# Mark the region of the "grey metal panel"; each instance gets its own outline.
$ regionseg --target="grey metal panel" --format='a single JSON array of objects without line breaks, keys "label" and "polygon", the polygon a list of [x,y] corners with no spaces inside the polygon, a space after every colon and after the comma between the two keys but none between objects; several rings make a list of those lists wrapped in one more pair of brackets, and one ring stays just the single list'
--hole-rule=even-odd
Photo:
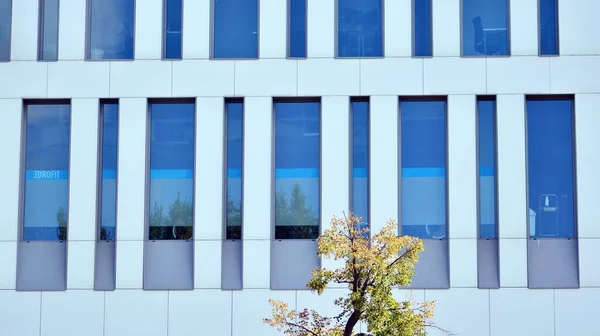
[{"label": "grey metal panel", "polygon": [[415,273],[409,288],[418,289],[430,289],[449,288],[449,243],[447,239],[440,240],[428,239],[424,239],[424,251],[419,255],[419,259],[415,267]]},{"label": "grey metal panel", "polygon": [[479,288],[488,289],[500,288],[499,275],[499,247],[498,240],[494,239],[479,239],[478,242],[477,253],[478,285]]},{"label": "grey metal panel", "polygon": [[314,240],[274,240],[271,245],[271,289],[282,290],[297,290],[307,289],[306,285],[310,280],[312,276],[311,271],[320,265],[320,260],[317,255],[317,242]]},{"label": "grey metal panel", "polygon": [[67,245],[67,242],[53,241],[23,241],[19,243],[19,250],[17,272],[17,280],[16,289],[24,291],[57,291],[66,290]]},{"label": "grey metal panel", "polygon": [[530,239],[528,243],[528,266],[529,288],[579,288],[578,262],[578,243],[576,239]]},{"label": "grey metal panel", "polygon": [[224,241],[222,247],[222,283],[221,285],[223,290],[238,290],[242,289],[242,278],[243,274],[242,259],[242,247],[243,245],[241,240],[236,240],[232,241]]},{"label": "grey metal panel", "polygon": [[194,260],[193,241],[173,240],[163,240],[161,241],[145,241],[144,266],[144,290],[193,290]]},{"label": "grey metal panel", "polygon": [[96,244],[96,253],[95,257],[94,288],[96,290],[115,290],[115,260],[116,256],[115,249],[117,244],[113,241],[98,241]]}]

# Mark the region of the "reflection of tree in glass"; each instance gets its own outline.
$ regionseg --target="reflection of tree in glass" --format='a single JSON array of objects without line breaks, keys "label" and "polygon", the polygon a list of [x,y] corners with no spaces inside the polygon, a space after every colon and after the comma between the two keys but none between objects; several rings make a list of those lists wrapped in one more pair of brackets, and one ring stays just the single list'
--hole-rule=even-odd
[{"label": "reflection of tree in glass", "polygon": [[171,205],[169,208],[168,215],[165,216],[163,206],[155,202],[153,209],[150,214],[150,240],[175,239],[187,240],[192,238],[193,230],[193,207],[192,202],[187,200],[187,198],[181,200],[179,192],[177,198]]},{"label": "reflection of tree in glass", "polygon": [[63,240],[63,241],[67,239],[67,225],[68,221],[67,214],[64,208],[61,206],[58,211],[56,215],[57,222],[58,226],[58,240]]},{"label": "reflection of tree in glass", "polygon": [[226,239],[241,239],[241,224],[242,220],[241,215],[241,206],[240,202],[237,202],[230,200],[227,202],[227,206]]},{"label": "reflection of tree in glass", "polygon": [[306,197],[298,183],[295,183],[288,201],[288,197],[284,191],[277,192],[276,199],[276,209],[275,213],[276,217],[276,238],[285,239],[315,239],[318,235],[319,231],[318,222],[318,217],[313,216],[311,207],[306,207]]}]

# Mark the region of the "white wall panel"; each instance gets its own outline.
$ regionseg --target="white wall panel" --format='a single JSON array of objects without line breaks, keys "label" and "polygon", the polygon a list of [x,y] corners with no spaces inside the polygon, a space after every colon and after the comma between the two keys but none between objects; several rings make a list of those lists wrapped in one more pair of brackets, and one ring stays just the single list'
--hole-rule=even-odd
[{"label": "white wall panel", "polygon": [[96,62],[72,61],[62,62],[48,62],[48,98],[55,98],[100,97],[107,97],[109,94],[109,62]]},{"label": "white wall panel", "polygon": [[[0,183],[2,186],[0,189],[0,202],[3,206],[0,209],[0,218],[3,218],[3,223],[0,227],[0,241],[16,241],[18,238],[19,216],[20,163],[21,147],[21,131],[23,110],[22,99],[0,99],[0,139],[0,158]],[[14,288],[14,279],[12,285]]]},{"label": "white wall panel", "polygon": [[85,55],[86,41],[86,1],[80,0],[60,0],[59,13],[58,60],[83,60]]},{"label": "white wall panel", "polygon": [[476,288],[478,283],[477,264],[477,239],[450,239],[449,244],[449,256],[450,278],[450,287],[465,287]]},{"label": "white wall panel", "polygon": [[108,336],[134,335],[155,336],[167,336],[168,291],[115,291],[106,293],[105,331],[103,335]]},{"label": "white wall panel", "polygon": [[597,14],[600,12],[600,2],[593,0],[559,0],[559,43],[561,55],[579,55],[600,54],[600,39],[597,38],[597,32],[600,31],[600,21]]},{"label": "white wall panel", "polygon": [[334,57],[335,49],[335,19],[335,0],[307,0],[307,22],[310,22],[307,26],[307,54],[309,58],[318,57]]},{"label": "white wall panel", "polygon": [[182,24],[183,32],[182,36],[183,54],[183,59],[208,59],[210,54],[211,32],[211,5],[212,1],[188,1],[183,1],[183,20]]},{"label": "white wall panel", "polygon": [[17,252],[17,242],[0,242],[0,269],[2,270],[0,273],[0,290],[7,290],[11,289],[14,290],[16,285]]},{"label": "white wall panel", "polygon": [[507,335],[516,336],[541,336],[554,335],[554,311],[553,290],[504,289],[490,290],[491,336]]},{"label": "white wall panel", "polygon": [[461,15],[460,10],[460,0],[432,0],[432,18],[433,54],[435,56],[460,56],[461,52],[460,19]]},{"label": "white wall panel", "polygon": [[222,240],[202,240],[200,241],[195,241],[194,250],[195,257],[194,258],[194,288],[204,288],[221,289],[221,274],[222,260],[221,258]]},{"label": "white wall panel", "polygon": [[576,129],[575,136],[577,165],[576,163],[577,189],[577,208],[578,212],[577,216],[578,234],[579,238],[600,238],[600,227],[597,223],[598,216],[597,211],[600,200],[600,176],[598,175],[597,168],[600,164],[600,151],[598,151],[598,145],[600,142],[600,104],[600,94],[588,95],[584,94],[575,96],[575,123]]},{"label": "white wall panel", "polygon": [[508,58],[491,58],[487,59],[487,91],[490,94],[515,93],[540,94],[546,94],[550,93],[550,58],[530,57],[510,57]]},{"label": "white wall panel", "polygon": [[[555,290],[555,336],[570,336],[574,334],[581,336],[593,336],[600,335],[600,325],[594,321],[597,319],[597,304],[600,300],[600,288],[585,288],[587,289],[569,290]],[[577,307],[577,309],[572,308]]]},{"label": "white wall panel", "polygon": [[144,241],[120,241],[118,240],[116,244],[116,289],[143,289],[143,265]]},{"label": "white wall panel", "polygon": [[382,58],[380,59],[364,59],[360,60],[360,91],[361,95],[423,95],[423,60],[415,58]]},{"label": "white wall panel", "polygon": [[223,170],[224,108],[224,98],[217,97],[215,98],[196,98],[196,123],[195,194],[194,200],[195,206],[195,212],[194,235],[195,239],[212,239],[221,240],[223,236]]},{"label": "white wall panel", "polygon": [[[472,95],[450,95],[448,99],[448,195],[449,231],[449,238],[477,238],[477,179],[478,175],[477,168],[477,159],[476,112],[476,97]],[[452,241],[450,245],[452,250]]]},{"label": "white wall panel", "polygon": [[118,132],[119,142],[118,162],[117,209],[117,236],[119,241],[132,240],[144,240],[145,212],[146,159],[146,132],[147,110],[147,100],[143,98],[135,98],[133,99],[120,99],[119,114],[119,128]]},{"label": "white wall panel", "polygon": [[172,61],[159,61],[161,60],[151,61],[146,60],[144,61],[123,62],[121,61],[111,62],[110,69],[110,97],[158,97],[163,98],[172,96]]},{"label": "white wall panel", "polygon": [[412,54],[412,29],[413,21],[412,0],[383,0],[384,6],[384,47],[385,57],[410,57]]},{"label": "white wall panel", "polygon": [[598,255],[600,255],[600,239],[595,238],[589,239],[578,239],[579,253],[579,264],[580,286],[583,287],[596,287],[600,286],[600,267],[598,267]]},{"label": "white wall panel", "polygon": [[208,96],[234,96],[234,61],[228,61],[220,60],[216,61],[202,60],[185,60],[181,61],[173,62],[173,97],[179,97]]},{"label": "white wall panel", "polygon": [[67,264],[67,289],[94,289],[94,276],[95,254],[96,242],[92,240],[93,241],[69,241],[68,245]]},{"label": "white wall panel", "polygon": [[331,59],[309,59],[298,63],[298,96],[305,96],[347,95],[359,95],[360,83],[360,64],[358,59],[337,60]]},{"label": "white wall panel", "polygon": [[[295,96],[297,93],[297,71],[298,61],[282,59],[263,59],[259,60],[241,60],[235,61],[235,96]],[[276,0],[282,3],[286,3],[284,1]]]},{"label": "white wall panel", "polygon": [[429,95],[437,94],[441,95],[452,94],[486,94],[486,60],[482,58],[441,57],[423,59],[424,75],[424,94]]},{"label": "white wall panel", "polygon": [[600,56],[562,56],[560,57],[554,57],[550,59],[550,67],[551,93],[563,93],[567,94],[578,93],[600,93],[600,82],[594,74],[600,73]]},{"label": "white wall panel", "polygon": [[42,292],[42,299],[41,324],[41,336],[77,336],[81,335],[92,336],[103,336],[104,320],[104,292],[98,291],[69,291],[65,292]]},{"label": "white wall panel", "polygon": [[10,336],[14,335],[23,336],[40,336],[40,323],[41,299],[41,292],[27,292],[5,291],[0,291],[0,318],[0,331],[5,335]]},{"label": "white wall panel", "polygon": [[99,99],[95,98],[85,98],[83,99],[72,99],[71,104],[70,162],[69,167],[69,214],[68,237],[69,241],[84,240],[96,240],[97,204],[96,198],[97,194],[98,150]]},{"label": "white wall panel", "polygon": [[137,2],[135,7],[135,42],[134,47],[136,60],[149,59],[162,59],[162,44],[163,38],[162,34],[163,26],[163,0],[143,0],[143,2]]},{"label": "white wall panel", "polygon": [[372,96],[370,102],[370,168],[370,211],[371,231],[377,233],[389,219],[398,220],[399,213],[398,166],[399,108],[399,101],[397,96]]},{"label": "white wall panel", "polygon": [[12,17],[11,44],[11,60],[37,60],[38,34],[38,10],[39,0],[18,0],[12,2]]},{"label": "white wall panel", "polygon": [[525,238],[527,234],[527,217],[528,213],[526,195],[525,131],[525,100],[523,95],[498,95],[497,100],[497,139],[498,199],[499,225],[498,229],[500,238]]},{"label": "white wall panel", "polygon": [[499,261],[500,283],[500,287],[527,287],[528,283],[527,264],[527,239],[499,239]]},{"label": "white wall panel", "polygon": [[[489,330],[490,326],[489,305],[489,291],[485,290],[453,288],[449,290],[425,290],[425,296],[427,300],[435,300],[437,303],[434,312],[433,322],[439,327],[461,336],[481,336],[490,335]],[[441,336],[446,334],[434,328],[429,328],[429,335],[434,336]]]},{"label": "white wall panel", "polygon": [[260,58],[285,58],[287,54],[287,1],[275,0],[261,0],[259,8],[260,12],[259,16],[260,20],[259,25],[259,52]]},{"label": "white wall panel", "polygon": [[0,63],[0,70],[0,98],[45,98],[47,94],[47,70],[48,63],[44,62],[28,61],[21,61],[17,62],[13,61],[8,63]]},{"label": "white wall panel", "polygon": [[169,313],[168,336],[196,336],[200,334],[205,335],[231,335],[232,297],[232,291],[222,291],[219,289],[215,290],[175,291],[169,292]]},{"label": "white wall panel", "polygon": [[538,37],[539,32],[538,15],[538,0],[518,0],[516,1],[510,1],[510,15],[509,19],[510,27],[510,55],[538,55],[539,50]]},{"label": "white wall panel", "polygon": [[269,326],[261,321],[265,318],[272,316],[271,311],[271,307],[267,301],[271,298],[288,303],[291,309],[295,309],[296,305],[295,298],[295,291],[280,291],[258,290],[246,290],[242,291],[233,291],[233,329],[232,336],[239,336],[257,335],[266,336],[275,336],[282,335],[274,328]]},{"label": "white wall panel", "polygon": [[243,244],[243,288],[248,289],[263,289],[270,288],[270,274],[271,262],[270,258],[271,250],[271,240],[250,240],[244,239]]}]

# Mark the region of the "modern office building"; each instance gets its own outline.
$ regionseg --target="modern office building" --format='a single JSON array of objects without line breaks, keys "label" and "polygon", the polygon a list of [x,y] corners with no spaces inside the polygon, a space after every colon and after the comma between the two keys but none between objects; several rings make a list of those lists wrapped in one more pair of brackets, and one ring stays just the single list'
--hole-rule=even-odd
[{"label": "modern office building", "polygon": [[314,308],[325,314],[336,314],[331,301],[345,290],[333,286],[320,297],[304,289],[313,267],[335,265],[316,256],[316,239],[333,217],[353,209],[374,232],[390,218],[399,220],[399,233],[422,237],[425,245],[410,289],[397,289],[398,299],[437,300],[435,323],[461,336],[599,336],[600,326],[595,321],[600,294],[600,177],[600,19],[600,0],[0,0],[0,336],[91,336],[278,335],[261,320],[270,316],[269,298],[283,299],[295,308]]}]

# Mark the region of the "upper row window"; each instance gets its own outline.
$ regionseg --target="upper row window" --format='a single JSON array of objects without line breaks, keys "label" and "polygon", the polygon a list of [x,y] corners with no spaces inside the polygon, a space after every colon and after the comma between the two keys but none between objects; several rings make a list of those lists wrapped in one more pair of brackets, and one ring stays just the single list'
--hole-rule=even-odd
[{"label": "upper row window", "polygon": [[88,7],[89,26],[88,29],[88,47],[89,52],[87,58],[92,60],[121,59],[133,59],[134,53],[134,0],[89,0]]}]

